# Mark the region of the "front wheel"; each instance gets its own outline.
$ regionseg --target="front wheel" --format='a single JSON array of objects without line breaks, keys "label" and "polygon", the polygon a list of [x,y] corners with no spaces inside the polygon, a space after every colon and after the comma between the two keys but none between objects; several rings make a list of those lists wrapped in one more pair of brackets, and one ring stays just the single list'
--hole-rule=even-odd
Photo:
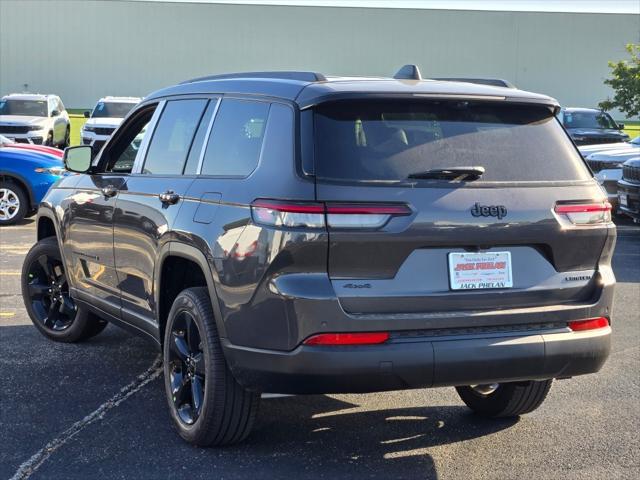
[{"label": "front wheel", "polygon": [[69,293],[69,285],[56,238],[50,237],[37,242],[26,255],[22,271],[22,294],[27,312],[35,327],[46,337],[52,340],[62,342],[75,342],[87,339],[98,334],[106,327],[107,323],[82,307],[77,305]]},{"label": "front wheel", "polygon": [[70,128],[71,127],[67,126],[64,139],[63,141],[64,142],[59,145],[59,148],[63,150],[69,146],[70,144]]},{"label": "front wheel", "polygon": [[200,446],[222,446],[240,442],[250,433],[259,405],[259,393],[246,390],[234,378],[226,363],[219,339],[208,291],[202,287],[185,289],[177,296],[169,313],[164,338],[164,373],[166,394],[173,422],[181,437],[190,443]]},{"label": "front wheel", "polygon": [[551,387],[552,379],[542,381],[528,381],[498,384],[500,383],[456,387],[457,392],[466,405],[479,415],[490,417],[513,417],[532,412],[543,403]]}]

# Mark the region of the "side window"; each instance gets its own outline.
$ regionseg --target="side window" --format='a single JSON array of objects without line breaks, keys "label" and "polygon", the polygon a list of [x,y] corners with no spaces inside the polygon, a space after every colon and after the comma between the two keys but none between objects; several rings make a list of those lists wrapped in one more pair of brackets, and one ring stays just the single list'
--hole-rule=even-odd
[{"label": "side window", "polygon": [[201,174],[205,175],[226,176],[248,176],[256,167],[258,163],[270,105],[266,103],[233,99],[224,99],[216,116],[209,142],[206,148]]},{"label": "side window", "polygon": [[207,99],[196,99],[192,100],[177,100],[167,102],[158,123],[148,148],[142,174],[182,174],[183,168],[196,131],[208,101]]},{"label": "side window", "polygon": [[57,108],[61,113],[65,111],[65,108],[61,100],[58,97],[57,102]]},{"label": "side window", "polygon": [[118,131],[117,136],[113,140],[109,142],[107,149],[102,153],[100,160],[101,165],[104,165],[103,171],[115,173],[131,173],[138,151],[147,132],[147,127],[152,118],[157,105],[153,105],[142,109],[134,114],[124,127]]},{"label": "side window", "polygon": [[51,98],[49,98],[48,103],[48,110],[49,108],[48,116],[53,116],[51,115],[54,110],[57,110],[57,108],[55,100]]}]

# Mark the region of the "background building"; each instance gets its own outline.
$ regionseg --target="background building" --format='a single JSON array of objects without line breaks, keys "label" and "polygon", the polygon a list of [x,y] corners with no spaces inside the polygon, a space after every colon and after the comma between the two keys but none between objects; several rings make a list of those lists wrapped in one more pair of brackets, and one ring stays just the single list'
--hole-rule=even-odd
[{"label": "background building", "polygon": [[108,94],[142,96],[160,87],[197,76],[221,72],[269,69],[310,69],[327,74],[389,75],[405,63],[418,63],[424,76],[484,76],[505,78],[521,88],[553,95],[565,106],[594,106],[611,92],[602,82],[609,72],[606,61],[626,58],[625,43],[640,43],[640,15],[628,13],[616,14],[385,8],[349,8],[335,7],[214,3],[199,1],[144,1],[0,0],[0,94],[25,90],[59,94],[69,108],[91,107],[97,99]]}]

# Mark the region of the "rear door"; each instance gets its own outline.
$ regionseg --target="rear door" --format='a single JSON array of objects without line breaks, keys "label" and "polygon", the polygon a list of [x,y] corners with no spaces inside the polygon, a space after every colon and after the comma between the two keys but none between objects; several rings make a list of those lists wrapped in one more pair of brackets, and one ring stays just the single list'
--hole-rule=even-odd
[{"label": "rear door", "polygon": [[119,192],[114,217],[114,248],[115,262],[122,298],[122,315],[125,320],[146,330],[152,330],[155,323],[154,315],[155,311],[153,285],[155,263],[163,246],[170,239],[171,229],[183,203],[185,194],[195,177],[191,175],[182,175],[191,150],[194,137],[209,102],[209,98],[190,98],[182,100],[168,100],[159,107],[161,111],[148,143],[137,157],[134,172],[127,181],[127,188]]},{"label": "rear door", "polygon": [[[458,100],[427,101],[413,100],[340,101],[321,105],[315,109],[315,169],[318,199],[327,205],[330,244],[328,270],[337,294],[346,312],[367,314],[436,312],[483,309],[499,309],[558,304],[586,300],[593,295],[596,284],[594,276],[611,225],[602,193],[548,107]],[[434,173],[456,167],[482,167],[486,171],[478,178],[453,171]]]}]

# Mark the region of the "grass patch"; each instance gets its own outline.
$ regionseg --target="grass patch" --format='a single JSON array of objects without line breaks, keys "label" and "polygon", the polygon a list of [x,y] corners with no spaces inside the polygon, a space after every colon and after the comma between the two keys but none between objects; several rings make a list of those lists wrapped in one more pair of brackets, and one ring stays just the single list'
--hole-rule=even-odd
[{"label": "grass patch", "polygon": [[79,145],[81,141],[80,136],[80,130],[86,121],[86,118],[81,114],[69,114],[70,122],[70,146]]},{"label": "grass patch", "polygon": [[640,121],[622,121],[625,125],[624,132],[628,134],[632,139],[638,136],[640,136]]}]

